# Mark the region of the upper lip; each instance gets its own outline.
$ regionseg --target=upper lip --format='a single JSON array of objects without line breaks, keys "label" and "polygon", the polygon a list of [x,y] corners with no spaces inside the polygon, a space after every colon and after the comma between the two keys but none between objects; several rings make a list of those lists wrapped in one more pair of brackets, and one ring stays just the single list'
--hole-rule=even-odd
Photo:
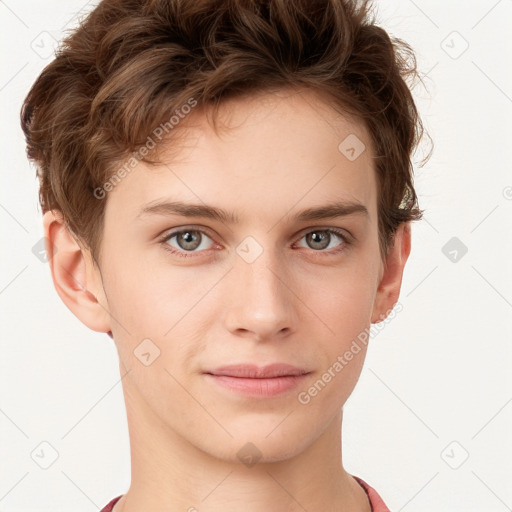
[{"label": "upper lip", "polygon": [[284,376],[294,376],[309,373],[307,370],[283,363],[276,363],[260,367],[253,364],[244,364],[228,365],[209,370],[204,373],[206,373],[218,376],[226,376],[246,378],[270,378]]}]

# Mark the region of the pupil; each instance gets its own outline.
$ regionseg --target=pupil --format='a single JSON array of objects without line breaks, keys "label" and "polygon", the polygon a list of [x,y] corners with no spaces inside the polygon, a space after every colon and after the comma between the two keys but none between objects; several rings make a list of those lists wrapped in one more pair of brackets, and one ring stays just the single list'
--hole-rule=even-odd
[{"label": "pupil", "polygon": [[197,241],[198,243],[199,237],[194,233],[197,233],[192,231],[182,232],[178,240],[182,239],[184,243],[179,243],[180,246],[184,249],[188,249],[188,250],[196,248],[198,245]]},{"label": "pupil", "polygon": [[322,232],[314,232],[309,236],[312,238],[312,242],[315,243],[320,243],[322,247],[316,247],[321,249],[326,247],[328,246],[329,236],[326,234]]}]

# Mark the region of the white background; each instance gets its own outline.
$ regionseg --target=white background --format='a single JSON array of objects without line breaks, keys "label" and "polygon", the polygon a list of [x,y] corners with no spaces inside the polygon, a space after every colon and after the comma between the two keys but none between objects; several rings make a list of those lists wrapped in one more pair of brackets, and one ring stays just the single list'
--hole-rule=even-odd
[{"label": "white background", "polygon": [[[441,512],[500,512],[512,509],[512,176],[511,165],[512,129],[509,120],[512,114],[512,1],[376,0],[380,23],[394,35],[407,40],[417,52],[420,70],[428,76],[413,89],[424,121],[436,147],[428,165],[417,170],[415,183],[426,219],[413,225],[413,250],[405,272],[401,298],[404,310],[372,340],[362,376],[344,411],[344,462],[348,471],[365,479],[380,493],[392,511]],[[0,512],[63,511],[92,512],[128,489],[130,475],[128,434],[115,348],[109,337],[89,331],[63,305],[54,290],[48,267],[31,252],[43,235],[35,171],[26,161],[23,135],[19,126],[19,109],[28,89],[51,57],[52,44],[77,23],[76,13],[88,11],[96,3],[77,0],[43,2],[0,0],[1,73],[0,88],[2,144],[0,202],[1,250],[0,301],[1,320],[0,373]],[[50,443],[60,456],[48,469],[41,469],[30,453],[52,453],[42,442]],[[454,236],[469,249],[453,263],[442,249]]]}]

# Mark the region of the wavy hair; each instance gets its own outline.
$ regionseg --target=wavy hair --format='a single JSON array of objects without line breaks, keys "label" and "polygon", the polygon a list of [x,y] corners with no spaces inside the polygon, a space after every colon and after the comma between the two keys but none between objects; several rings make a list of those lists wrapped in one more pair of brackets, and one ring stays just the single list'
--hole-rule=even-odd
[{"label": "wavy hair", "polygon": [[285,87],[309,88],[324,94],[344,111],[363,121],[372,139],[378,187],[379,241],[382,254],[386,252],[400,223],[420,219],[422,215],[414,188],[411,156],[424,131],[408,83],[417,73],[414,53],[406,42],[392,37],[375,23],[373,7],[368,1],[322,0],[103,0],[60,45],[55,58],[42,72],[29,91],[21,110],[21,122],[27,143],[27,155],[36,165],[40,182],[39,199],[43,211],[60,210],[69,229],[98,257],[106,201],[97,200],[93,190],[105,183],[115,166],[145,141],[155,127],[167,121],[175,111],[192,98],[202,107],[209,106],[214,114],[225,99]]}]

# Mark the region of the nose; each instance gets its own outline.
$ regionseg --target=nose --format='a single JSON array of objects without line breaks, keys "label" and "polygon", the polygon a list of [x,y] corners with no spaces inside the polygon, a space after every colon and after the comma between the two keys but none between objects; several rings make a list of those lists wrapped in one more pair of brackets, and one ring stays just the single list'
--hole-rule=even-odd
[{"label": "nose", "polygon": [[229,288],[230,300],[227,301],[228,307],[225,318],[225,325],[227,330],[235,335],[252,338],[261,341],[284,337],[289,335],[296,330],[298,318],[297,309],[300,303],[297,297],[297,290],[294,290],[293,277],[290,270],[286,268],[286,262],[273,251],[267,249],[254,261],[250,263],[237,255],[235,259],[234,268],[230,271]]}]

